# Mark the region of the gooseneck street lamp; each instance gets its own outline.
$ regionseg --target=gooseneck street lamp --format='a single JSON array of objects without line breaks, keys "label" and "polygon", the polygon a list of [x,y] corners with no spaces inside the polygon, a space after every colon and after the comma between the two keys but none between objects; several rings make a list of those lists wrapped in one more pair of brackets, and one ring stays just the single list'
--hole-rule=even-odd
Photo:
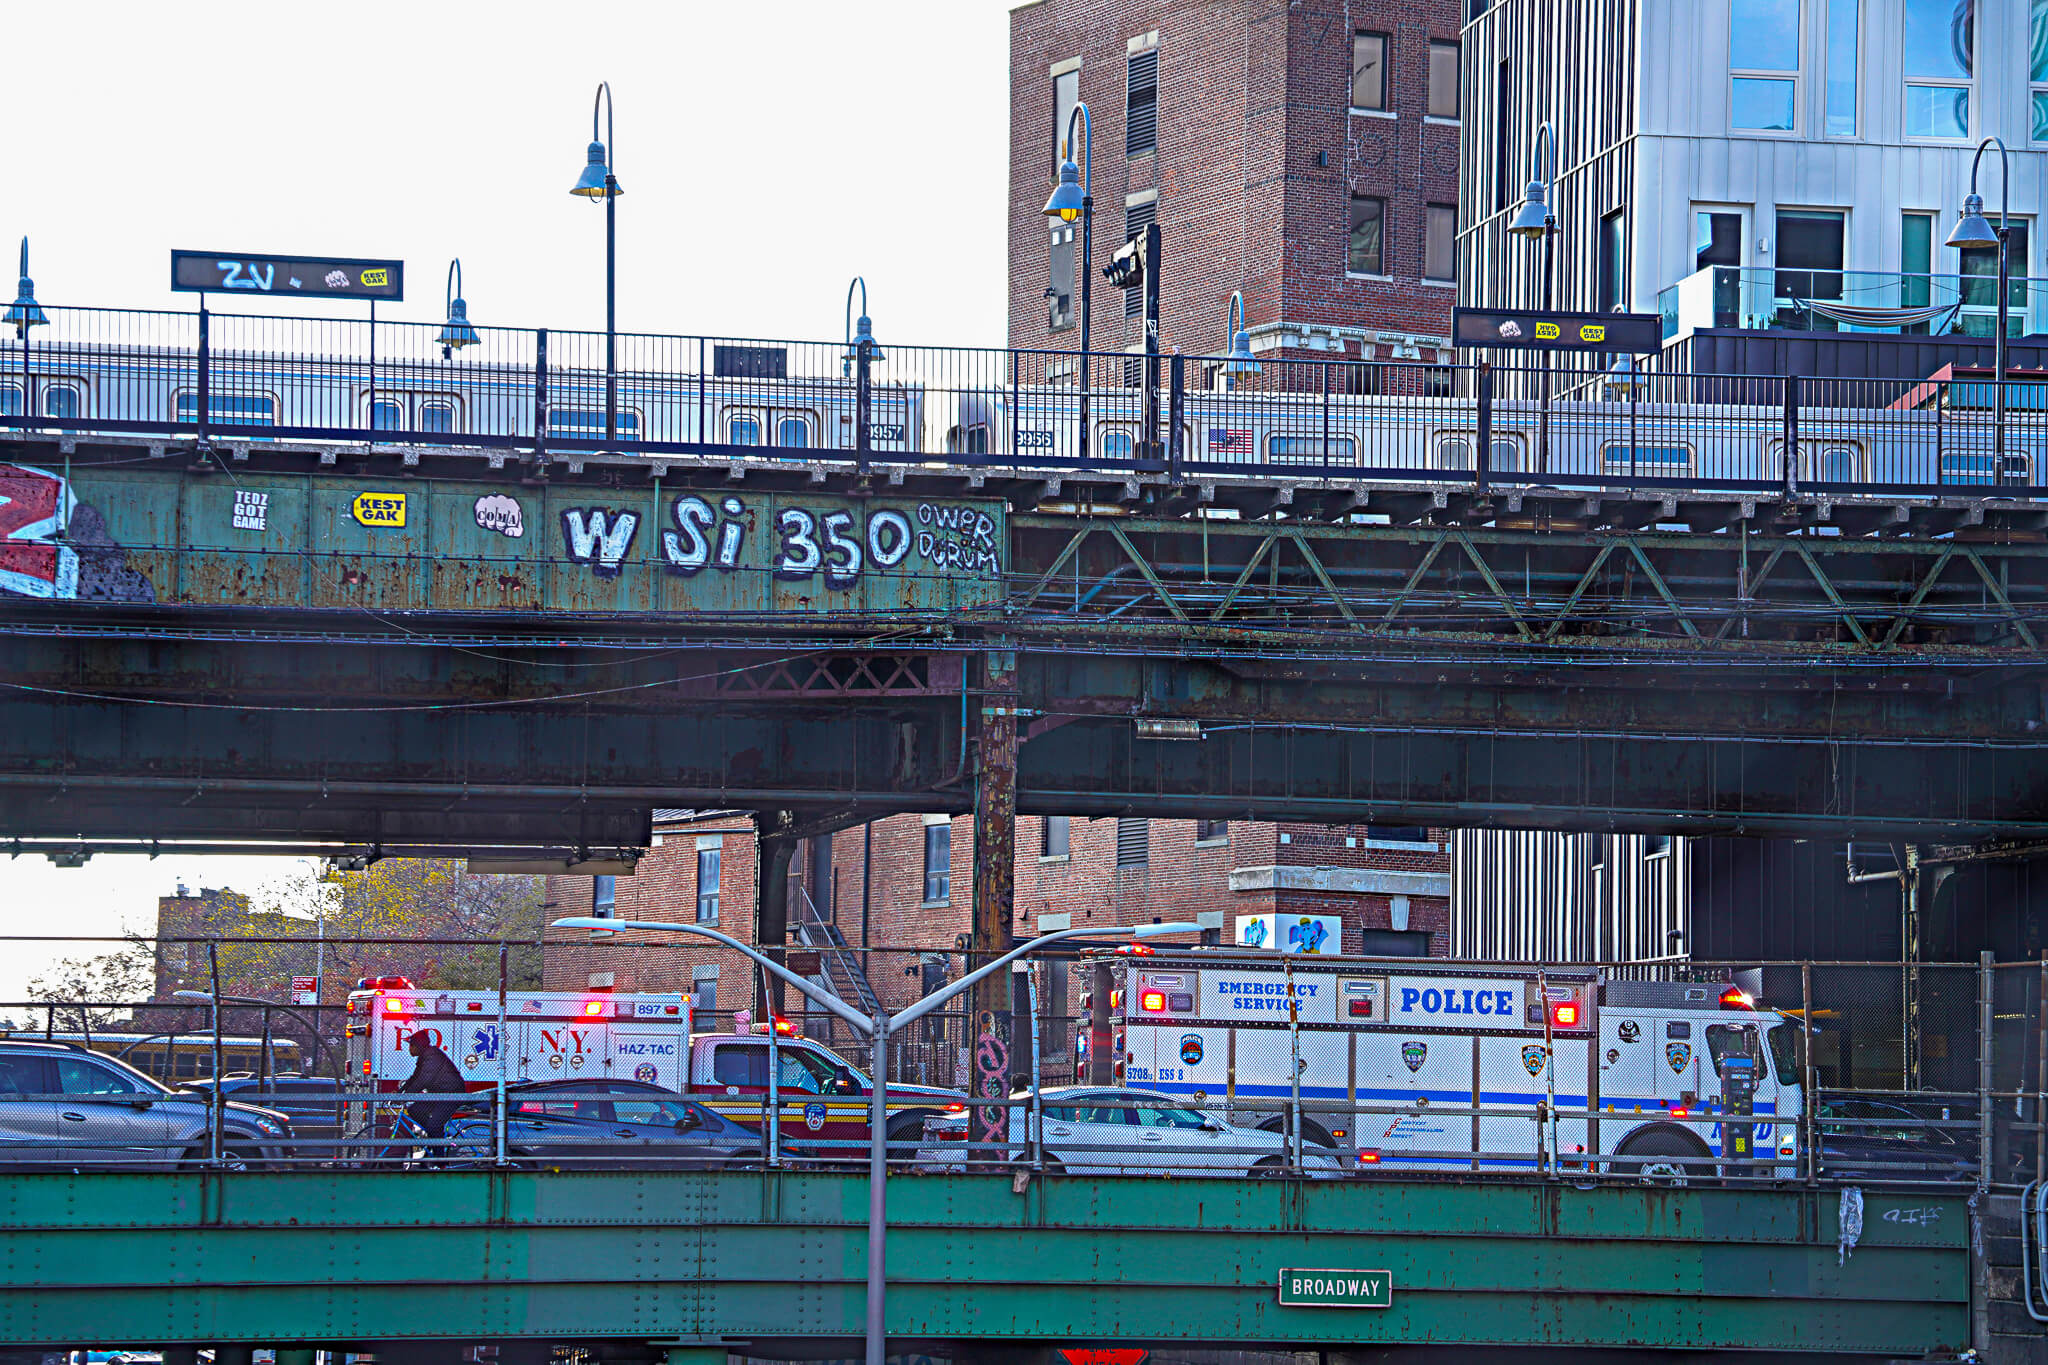
[{"label": "gooseneck street lamp", "polygon": [[[1555,290],[1555,241],[1559,226],[1553,207],[1556,164],[1555,127],[1548,119],[1540,125],[1531,156],[1531,177],[1525,191],[1525,198],[1506,231],[1525,240],[1541,239],[1544,247],[1542,266],[1542,307],[1545,312],[1553,311]],[[1538,440],[1540,472],[1548,472],[1548,434],[1551,394],[1551,354],[1546,350],[1543,354],[1541,403]]]},{"label": "gooseneck street lamp", "polygon": [[[616,441],[617,419],[616,311],[616,199],[623,192],[614,173],[615,146],[612,96],[607,82],[600,82],[594,99],[592,140],[587,149],[587,163],[570,193],[592,200],[603,200],[606,211],[606,419],[605,432],[607,442]],[[604,141],[598,139],[600,106],[604,116]],[[607,153],[608,143],[614,151]]]},{"label": "gooseneck street lamp", "polygon": [[34,284],[28,273],[28,240],[25,235],[21,240],[19,275],[17,297],[0,321],[14,326],[21,344],[22,360],[22,415],[25,425],[35,410],[34,394],[30,376],[29,347],[27,337],[30,327],[48,324],[46,315],[34,296]]},{"label": "gooseneck street lamp", "polygon": [[[875,344],[868,308],[867,292],[864,277],[856,276],[849,284],[844,315],[846,348],[843,358],[843,374],[856,382],[855,446],[857,467],[864,472],[871,444],[872,400],[872,365],[885,358]],[[856,287],[860,297],[860,310],[856,323],[853,311]]]},{"label": "gooseneck street lamp", "polygon": [[1244,304],[1241,291],[1234,291],[1231,297],[1226,326],[1228,345],[1223,371],[1226,390],[1234,390],[1239,379],[1258,375],[1258,366],[1251,350],[1244,319]]},{"label": "gooseneck street lamp", "polygon": [[452,259],[447,280],[445,299],[447,319],[435,342],[442,347],[444,360],[451,359],[455,350],[479,343],[480,337],[467,318],[466,303],[462,296],[460,260]]},{"label": "gooseneck street lamp", "polygon": [[[2010,180],[2009,153],[2001,138],[1987,137],[1978,146],[1972,163],[1970,189],[1957,224],[1945,242],[1950,248],[1996,247],[1996,325],[1994,370],[1995,480],[2005,482],[2006,410],[2006,384],[2008,359],[2009,227],[2008,220]],[[1994,229],[1984,215],[1984,202],[1977,189],[1979,168],[1985,149],[1995,144],[2000,152],[2001,180],[2001,208],[1999,225]]]},{"label": "gooseneck street lamp", "polygon": [[[1081,226],[1081,259],[1078,273],[1080,293],[1079,454],[1084,463],[1090,450],[1089,400],[1090,383],[1088,355],[1091,345],[1090,280],[1092,273],[1092,129],[1087,104],[1077,100],[1064,130],[1063,153],[1056,186],[1043,209],[1044,215],[1070,224],[1078,220]],[[1077,122],[1080,138],[1081,161],[1077,167],[1074,153]]]},{"label": "gooseneck street lamp", "polygon": [[1120,927],[1071,928],[1041,935],[921,999],[892,1018],[879,1003],[871,1018],[747,944],[701,925],[672,922],[623,920],[583,916],[555,920],[553,929],[630,930],[691,933],[739,952],[872,1039],[869,1174],[870,1180],[865,1365],[885,1365],[887,1118],[887,1036],[933,1011],[1024,956],[1056,942],[1087,937],[1147,937],[1198,932],[1201,926],[1187,921]]}]

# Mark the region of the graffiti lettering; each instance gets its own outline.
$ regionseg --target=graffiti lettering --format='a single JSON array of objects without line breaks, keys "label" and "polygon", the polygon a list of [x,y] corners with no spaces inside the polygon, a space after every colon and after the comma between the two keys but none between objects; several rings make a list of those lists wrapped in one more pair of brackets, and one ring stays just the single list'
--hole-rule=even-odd
[{"label": "graffiti lettering", "polygon": [[822,523],[827,547],[825,577],[827,586],[841,588],[850,587],[859,579],[863,565],[861,541],[857,538],[845,535],[854,525],[853,515],[844,509],[825,514]]},{"label": "graffiti lettering", "polygon": [[79,562],[77,553],[68,546],[49,543],[49,538],[59,534],[76,504],[67,483],[46,471],[23,466],[0,465],[0,589],[23,596],[70,599],[77,596]]},{"label": "graffiti lettering", "polygon": [[620,573],[636,533],[639,517],[638,513],[602,508],[565,509],[561,515],[567,555],[572,561],[589,565],[600,577],[615,577]]},{"label": "graffiti lettering", "polygon": [[919,556],[938,568],[977,572],[1000,573],[1000,558],[995,540],[996,524],[992,518],[975,508],[923,503],[917,507],[918,524],[925,528],[917,533],[916,546]]},{"label": "graffiti lettering", "polygon": [[775,566],[776,576],[786,578],[807,577],[817,572],[824,560],[815,538],[816,520],[809,512],[791,507],[778,515],[777,525],[782,537],[781,547]]},{"label": "graffiti lettering", "polygon": [[871,515],[868,527],[868,547],[872,561],[879,567],[888,568],[900,563],[912,547],[912,536],[909,519],[902,513],[892,509],[882,509]]}]

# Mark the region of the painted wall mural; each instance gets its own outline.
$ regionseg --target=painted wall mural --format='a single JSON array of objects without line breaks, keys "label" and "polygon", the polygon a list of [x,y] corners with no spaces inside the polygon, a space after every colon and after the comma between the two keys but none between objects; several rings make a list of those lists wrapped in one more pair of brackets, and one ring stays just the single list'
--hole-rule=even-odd
[{"label": "painted wall mural", "polygon": [[156,600],[150,580],[129,566],[127,554],[113,539],[97,506],[79,500],[71,484],[57,473],[31,466],[0,465],[0,593],[29,597],[97,601],[148,602]]}]

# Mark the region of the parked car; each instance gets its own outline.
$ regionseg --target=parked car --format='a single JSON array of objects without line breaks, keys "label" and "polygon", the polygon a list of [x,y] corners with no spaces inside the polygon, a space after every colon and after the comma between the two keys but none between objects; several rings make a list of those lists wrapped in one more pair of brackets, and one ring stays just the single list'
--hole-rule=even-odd
[{"label": "parked car", "polygon": [[[211,1101],[195,1094],[176,1092],[120,1060],[63,1042],[0,1039],[0,1163],[72,1167],[114,1165],[155,1170],[205,1163],[210,1153]],[[230,1100],[222,1109],[223,1159],[236,1166],[278,1163],[290,1157],[293,1132],[287,1114]]]},{"label": "parked car", "polygon": [[[259,1080],[252,1076],[230,1075],[219,1083],[224,1094],[233,1099],[282,1112],[290,1118],[295,1137],[303,1141],[332,1141],[342,1134],[342,1108],[344,1100],[339,1083],[334,1078],[287,1075]],[[211,1078],[184,1082],[182,1089],[202,1096],[210,1094],[215,1083]]]},{"label": "parked car", "polygon": [[1975,1181],[1977,1136],[1951,1127],[1930,1126],[1944,1118],[1941,1106],[1823,1095],[1815,1115],[1820,1137],[1822,1175],[1838,1179],[1877,1181]]},{"label": "parked car", "polygon": [[[510,1086],[507,1090],[506,1148],[508,1157],[525,1165],[561,1162],[595,1165],[612,1162],[677,1169],[712,1169],[764,1160],[762,1138],[694,1100],[649,1083],[594,1077]],[[459,1162],[490,1161],[496,1152],[493,1119],[488,1105],[473,1105],[450,1120],[445,1129],[449,1156]]]},{"label": "parked car", "polygon": [[[1292,1165],[1286,1134],[1234,1125],[1163,1093],[1129,1088],[1071,1086],[1045,1089],[1041,1093],[1045,1168],[1049,1171],[1097,1174],[1149,1174],[1265,1177],[1286,1175]],[[1008,1107],[1009,1162],[1022,1165],[1031,1161],[1029,1094],[1016,1094]],[[1347,1170],[1340,1152],[1309,1142],[1303,1147],[1302,1166],[1313,1177],[1338,1176]],[[954,1170],[964,1169],[963,1153],[958,1147],[929,1139],[920,1161]]]}]

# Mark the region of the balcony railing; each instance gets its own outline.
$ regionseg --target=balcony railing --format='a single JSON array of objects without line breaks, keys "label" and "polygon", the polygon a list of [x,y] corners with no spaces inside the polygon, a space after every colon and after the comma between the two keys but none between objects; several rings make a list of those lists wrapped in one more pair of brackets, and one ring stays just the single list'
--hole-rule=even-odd
[{"label": "balcony railing", "polygon": [[[1815,332],[1832,331],[1992,337],[1996,329],[1997,286],[1994,274],[1955,275],[1715,266],[1704,268],[1659,292],[1658,301],[1666,340],[1705,328]],[[2008,280],[2008,336],[2048,332],[2048,279],[2015,277]],[[1929,310],[1941,310],[1925,319],[1877,321],[1865,310]]]}]

